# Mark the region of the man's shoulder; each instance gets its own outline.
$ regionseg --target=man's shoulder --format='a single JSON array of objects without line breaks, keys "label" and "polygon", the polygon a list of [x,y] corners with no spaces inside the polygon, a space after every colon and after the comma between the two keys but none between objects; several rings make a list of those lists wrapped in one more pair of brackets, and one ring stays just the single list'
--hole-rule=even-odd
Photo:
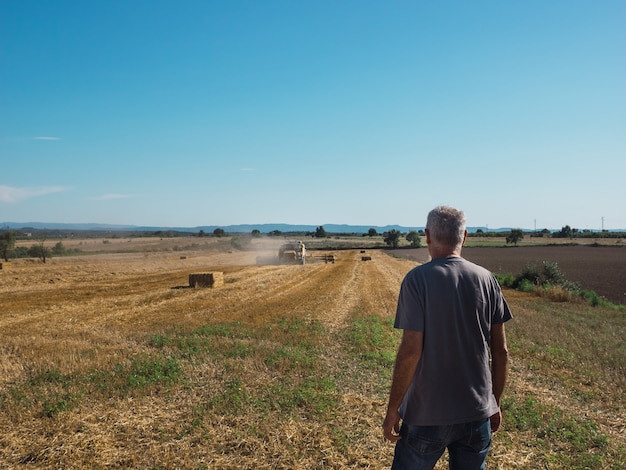
[{"label": "man's shoulder", "polygon": [[489,278],[493,276],[492,272],[486,268],[466,259],[461,256],[453,256],[455,257],[442,258],[434,261],[432,268],[437,269],[438,266],[443,266],[461,275],[463,273],[470,274],[482,278]]},{"label": "man's shoulder", "polygon": [[469,268],[485,272],[490,272],[488,269],[480,265],[468,260],[465,258],[459,257],[463,260],[463,264]]},{"label": "man's shoulder", "polygon": [[460,256],[451,256],[453,257],[436,258],[412,268],[406,275],[408,277],[417,277],[426,275],[431,271],[440,269],[443,267],[447,267],[453,269],[473,272],[479,274],[491,276],[493,274],[488,269],[464,258]]},{"label": "man's shoulder", "polygon": [[406,277],[412,276],[416,276],[424,273],[428,271],[433,268],[434,265],[433,260],[431,260],[424,263],[418,265],[414,267],[407,273]]}]

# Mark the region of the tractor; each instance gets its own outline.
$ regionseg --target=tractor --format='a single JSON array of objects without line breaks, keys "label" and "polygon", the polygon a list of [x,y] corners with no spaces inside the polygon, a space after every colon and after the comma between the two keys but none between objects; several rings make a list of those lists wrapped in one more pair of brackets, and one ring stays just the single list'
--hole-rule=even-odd
[{"label": "tractor", "polygon": [[288,242],[282,245],[279,250],[278,256],[280,264],[306,264],[306,249],[304,243],[301,241],[297,241],[295,242]]}]

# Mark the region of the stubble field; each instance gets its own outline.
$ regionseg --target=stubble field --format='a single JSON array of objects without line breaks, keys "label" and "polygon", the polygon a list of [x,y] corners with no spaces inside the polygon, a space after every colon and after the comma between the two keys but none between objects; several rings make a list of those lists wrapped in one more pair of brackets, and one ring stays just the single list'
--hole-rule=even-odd
[{"label": "stubble field", "polygon": [[[388,469],[394,448],[383,440],[381,430],[393,359],[400,335],[391,326],[401,278],[417,263],[368,249],[372,261],[363,261],[360,250],[335,251],[336,263],[313,262],[304,266],[256,265],[255,259],[275,254],[277,246],[258,239],[246,252],[233,249],[223,240],[211,239],[197,246],[185,240],[93,242],[94,253],[106,246],[109,253],[53,258],[44,264],[34,260],[14,260],[0,272],[0,467],[5,468],[272,469],[355,468]],[[580,303],[565,307],[513,291],[505,291],[515,317],[509,328],[512,356],[504,429],[496,434],[488,468],[618,468],[625,463],[623,313],[593,311]],[[223,271],[225,284],[215,289],[186,289],[189,273]],[[576,338],[575,329],[592,325],[603,344],[583,345],[589,338]],[[571,461],[571,455],[589,452],[588,458]],[[93,241],[76,241],[86,252]]]}]

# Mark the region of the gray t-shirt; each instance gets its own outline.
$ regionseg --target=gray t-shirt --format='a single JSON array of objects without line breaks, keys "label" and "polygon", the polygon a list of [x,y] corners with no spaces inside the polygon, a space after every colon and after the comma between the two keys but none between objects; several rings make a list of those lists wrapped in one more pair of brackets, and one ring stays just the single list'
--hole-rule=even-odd
[{"label": "gray t-shirt", "polygon": [[403,280],[398,301],[395,323],[396,328],[424,332],[423,352],[414,377],[400,408],[400,414],[407,424],[418,425],[445,425],[476,421],[486,418],[497,412],[498,408],[492,389],[490,366],[490,349],[491,325],[503,323],[513,318],[495,277],[487,270],[460,257],[437,258],[411,270]]}]

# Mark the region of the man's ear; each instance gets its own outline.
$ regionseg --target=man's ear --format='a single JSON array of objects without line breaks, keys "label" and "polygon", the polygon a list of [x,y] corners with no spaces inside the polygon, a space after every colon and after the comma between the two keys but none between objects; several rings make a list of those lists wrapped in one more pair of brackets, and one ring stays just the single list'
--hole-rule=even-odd
[{"label": "man's ear", "polygon": [[462,247],[465,244],[468,233],[467,229],[466,231],[465,229],[462,243]]}]

